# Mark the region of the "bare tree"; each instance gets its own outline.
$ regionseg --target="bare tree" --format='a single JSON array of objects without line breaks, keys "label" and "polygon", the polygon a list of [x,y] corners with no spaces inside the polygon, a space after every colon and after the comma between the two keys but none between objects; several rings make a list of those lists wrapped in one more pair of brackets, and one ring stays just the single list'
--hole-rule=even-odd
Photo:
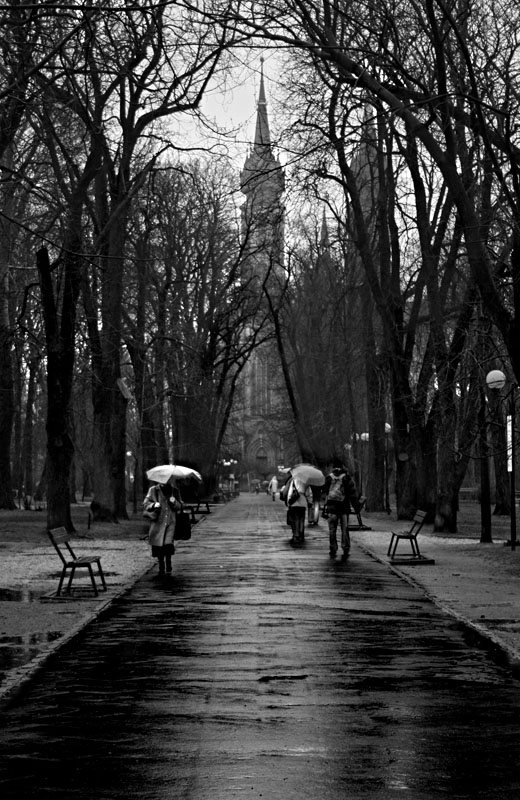
[{"label": "bare tree", "polygon": [[[53,348],[49,358],[49,451],[48,456],[49,524],[71,524],[67,486],[73,452],[70,413],[78,296],[82,287],[88,316],[92,356],[96,466],[93,509],[97,517],[115,519],[126,515],[125,475],[126,395],[121,390],[122,307],[125,272],[125,241],[129,209],[162,151],[171,146],[171,138],[165,122],[172,113],[195,110],[230,41],[229,32],[207,24],[199,11],[185,2],[148,5],[142,8],[93,6],[70,9],[65,14],[56,9],[42,21],[41,68],[35,69],[32,77],[45,101],[34,110],[35,125],[45,142],[66,207],[60,260],[53,264],[42,251],[38,261],[40,271],[48,346]],[[59,284],[52,280],[52,274],[61,276]]]},{"label": "bare tree", "polygon": [[204,474],[209,492],[215,479],[217,458],[228,426],[239,377],[250,353],[261,337],[261,325],[257,315],[259,300],[244,283],[243,250],[233,202],[233,183],[224,169],[206,162],[184,162],[158,171],[151,176],[146,204],[142,203],[132,228],[137,268],[132,285],[128,286],[125,320],[125,340],[133,368],[134,392],[140,422],[141,452],[138,459],[141,472],[159,461],[168,459],[194,466]]}]

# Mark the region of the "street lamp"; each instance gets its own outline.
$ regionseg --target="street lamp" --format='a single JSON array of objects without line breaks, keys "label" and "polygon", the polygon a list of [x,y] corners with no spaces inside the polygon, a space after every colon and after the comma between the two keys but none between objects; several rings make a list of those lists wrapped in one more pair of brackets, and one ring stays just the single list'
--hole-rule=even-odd
[{"label": "street lamp", "polygon": [[[510,516],[510,542],[511,550],[515,550],[516,546],[516,476],[515,461],[516,457],[515,436],[515,392],[517,385],[513,384],[510,391],[510,414],[507,418],[507,424],[506,428],[507,436],[507,451],[508,455],[507,468],[510,475],[510,503],[511,507]],[[501,391],[506,384],[507,380],[505,374],[500,370],[491,370],[486,377],[486,384],[489,389],[493,391]]]},{"label": "street lamp", "polygon": [[385,481],[385,510],[389,515],[391,511],[389,495],[389,480],[388,457],[388,443],[392,428],[389,423],[385,423],[385,442],[384,459]]}]

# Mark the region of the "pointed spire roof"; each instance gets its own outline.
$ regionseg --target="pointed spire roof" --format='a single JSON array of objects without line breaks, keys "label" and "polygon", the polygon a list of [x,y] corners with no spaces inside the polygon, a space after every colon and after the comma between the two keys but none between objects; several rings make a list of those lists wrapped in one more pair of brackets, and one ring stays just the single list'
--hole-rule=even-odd
[{"label": "pointed spire roof", "polygon": [[271,144],[269,127],[267,109],[264,81],[264,73],[263,68],[264,60],[262,56],[261,61],[261,71],[259,97],[258,101],[256,127],[255,131],[254,150],[263,149],[270,149]]},{"label": "pointed spire roof", "polygon": [[244,194],[251,196],[255,195],[255,202],[259,203],[260,194],[264,197],[264,202],[269,205],[279,198],[285,187],[283,171],[280,163],[273,152],[269,127],[263,69],[264,59],[261,57],[261,75],[255,134],[255,139],[246,159],[241,175],[241,189]]},{"label": "pointed spire roof", "polygon": [[325,207],[323,210],[321,231],[320,244],[323,249],[329,248],[330,244],[329,230],[326,216]]}]

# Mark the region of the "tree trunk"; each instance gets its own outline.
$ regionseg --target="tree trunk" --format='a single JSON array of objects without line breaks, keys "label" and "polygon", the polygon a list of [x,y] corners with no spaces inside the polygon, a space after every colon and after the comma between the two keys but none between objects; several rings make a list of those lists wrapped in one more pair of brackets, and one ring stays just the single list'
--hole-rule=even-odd
[{"label": "tree trunk", "polygon": [[[101,336],[97,330],[97,312],[89,308],[90,321],[93,380],[93,419],[95,448],[94,452],[95,466],[93,474],[93,485],[94,493],[91,509],[94,520],[116,521],[127,518],[125,475],[126,443],[126,414],[128,401],[125,387],[121,379],[121,356],[122,298],[124,267],[124,237],[126,222],[126,213],[121,213],[108,233],[108,239],[103,250],[102,269],[101,307],[102,327]],[[121,199],[114,196],[113,203],[115,207]]]},{"label": "tree trunk", "polygon": [[394,438],[396,465],[396,477],[395,481],[397,513],[398,519],[411,520],[418,508],[417,501],[417,468],[416,455],[419,450],[414,444],[413,435],[415,428],[410,423],[406,404],[407,392],[400,389],[399,382],[394,369],[392,378],[394,383],[392,391],[393,411],[393,416],[395,424],[394,433]]},{"label": "tree trunk", "polygon": [[74,358],[74,341],[76,308],[79,289],[77,255],[80,251],[79,242],[75,248],[64,252],[64,284],[60,319],[55,296],[48,253],[44,247],[37,252],[37,265],[40,281],[47,354],[47,452],[46,469],[47,491],[47,524],[49,528],[65,526],[69,531],[74,530],[70,510],[70,493],[69,489],[70,469],[74,451],[71,433],[71,395]]},{"label": "tree trunk", "polygon": [[14,415],[14,394],[12,356],[11,352],[12,338],[8,316],[8,275],[6,271],[2,277],[0,285],[1,296],[0,301],[0,508],[7,509],[15,509],[12,492],[11,471],[11,443]]},{"label": "tree trunk", "polygon": [[93,499],[91,505],[92,516],[95,521],[108,521],[117,522],[119,518],[127,519],[126,498],[124,489],[125,481],[125,449],[121,450],[121,437],[126,432],[126,417],[127,401],[113,376],[100,377],[107,374],[103,372],[94,377],[93,398]]},{"label": "tree trunk", "polygon": [[26,411],[22,439],[22,471],[25,494],[32,497],[34,493],[33,445],[34,427],[34,406],[36,394],[37,382],[36,378],[38,367],[36,360],[30,360],[27,383]]}]

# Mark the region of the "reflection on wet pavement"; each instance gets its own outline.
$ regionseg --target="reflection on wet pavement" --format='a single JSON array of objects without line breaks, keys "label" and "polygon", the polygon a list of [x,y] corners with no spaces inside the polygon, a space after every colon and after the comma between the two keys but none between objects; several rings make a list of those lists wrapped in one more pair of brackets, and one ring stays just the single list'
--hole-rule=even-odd
[{"label": "reflection on wet pavement", "polygon": [[23,587],[22,589],[0,588],[0,601],[19,602],[33,602],[39,599],[44,592],[34,592],[28,589],[28,587]]},{"label": "reflection on wet pavement", "polygon": [[11,669],[24,665],[38,655],[41,650],[42,643],[50,643],[55,641],[63,635],[61,631],[50,631],[45,633],[32,633],[21,636],[0,636],[0,680],[5,673]]}]

